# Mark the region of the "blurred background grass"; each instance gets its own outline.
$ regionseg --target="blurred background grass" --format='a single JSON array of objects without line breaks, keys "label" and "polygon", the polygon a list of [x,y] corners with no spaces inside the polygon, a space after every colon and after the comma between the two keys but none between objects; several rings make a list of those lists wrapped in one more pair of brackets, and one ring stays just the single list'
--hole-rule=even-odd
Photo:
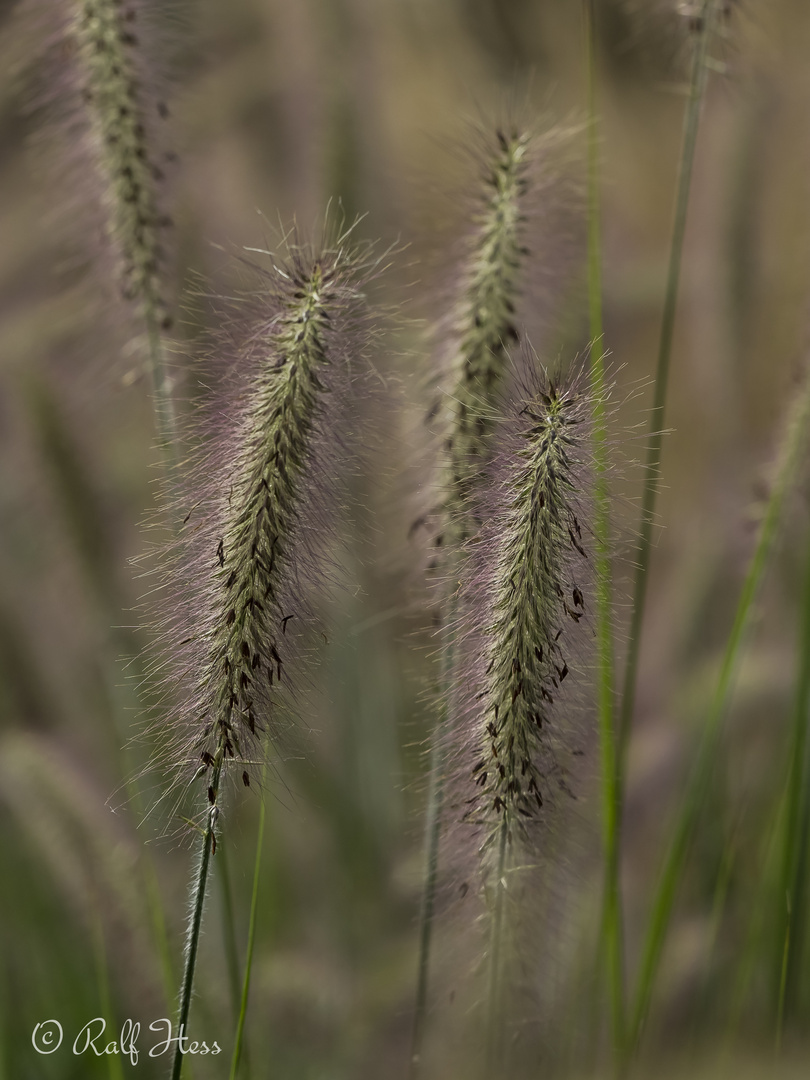
[{"label": "blurred background grass", "polygon": [[[120,786],[146,751],[122,749],[142,717],[137,691],[139,558],[159,473],[146,383],[92,274],[95,237],[70,232],[56,211],[66,198],[59,172],[47,172],[35,147],[43,116],[25,111],[28,78],[4,62],[0,72],[0,809],[3,995],[0,1005],[0,1076],[16,1079],[119,1075],[108,1060],[32,1052],[34,1024],[54,1016],[72,1033],[97,1014],[148,1021],[173,1012],[150,917],[143,851],[156,871],[175,983],[179,972],[189,853],[159,839]],[[498,116],[583,118],[582,16],[573,0],[230,0],[189,0],[180,32],[172,126],[179,158],[167,193],[176,226],[178,292],[199,281],[226,295],[244,280],[232,257],[239,246],[272,246],[274,227],[295,217],[305,233],[332,197],[363,219],[364,235],[409,245],[387,277],[385,297],[417,320],[430,315],[455,191],[469,190],[469,122]],[[657,535],[630,768],[623,877],[630,972],[667,832],[731,619],[782,417],[806,353],[810,218],[810,66],[810,9],[798,0],[749,1],[714,57],[726,69],[712,80],[699,141],[677,327]],[[329,633],[318,676],[320,708],[302,758],[285,764],[286,788],[271,789],[247,1051],[254,1076],[354,1078],[406,1076],[414,989],[432,613],[408,535],[408,493],[418,486],[419,447],[407,443],[420,402],[409,377],[421,340],[418,325],[401,329],[381,367],[405,387],[374,408],[389,410],[388,433],[353,492],[341,541],[356,587],[326,614]],[[799,1074],[807,1043],[810,980],[805,978],[785,1030],[781,1062],[773,1063],[774,833],[786,772],[807,519],[802,493],[771,573],[742,671],[712,796],[690,858],[643,1047],[642,1069],[706,1076]],[[625,598],[640,479],[634,430],[646,420],[669,241],[684,92],[685,20],[664,3],[602,0],[598,3],[603,157],[605,325],[615,369],[620,466],[616,477],[617,580]],[[596,857],[577,859],[563,886],[572,921],[565,959],[555,954],[553,1003],[537,1060],[564,1075],[590,1075],[605,1065],[603,1040],[586,1004],[593,973],[583,961],[600,874]],[[436,961],[430,1076],[467,1076],[468,956],[461,909],[445,921]],[[223,1076],[233,1025],[215,882],[206,921],[193,1027],[226,1054],[193,1062],[193,1077]],[[226,838],[238,937],[246,936],[258,799],[249,793],[228,809]],[[205,323],[207,306],[199,300],[178,320],[178,399],[195,396],[194,341]],[[6,0],[0,7],[3,55],[19,61],[39,32]],[[581,344],[586,333],[583,307],[567,337]],[[161,1075],[165,1065],[141,1058],[140,1075]],[[583,798],[581,815],[591,821],[597,800]]]}]

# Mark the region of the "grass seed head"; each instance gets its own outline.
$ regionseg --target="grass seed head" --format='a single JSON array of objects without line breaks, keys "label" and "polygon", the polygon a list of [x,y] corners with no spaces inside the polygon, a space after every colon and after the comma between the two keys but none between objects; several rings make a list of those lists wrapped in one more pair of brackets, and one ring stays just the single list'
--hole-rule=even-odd
[{"label": "grass seed head", "polygon": [[467,817],[484,825],[484,849],[489,850],[505,819],[510,840],[544,819],[560,790],[566,791],[564,756],[572,751],[577,722],[570,715],[576,636],[581,636],[589,618],[588,523],[591,406],[583,375],[558,381],[546,375],[527,401],[485,488],[486,525],[471,557],[469,615],[475,647],[468,647],[469,670],[463,671],[459,691],[462,736],[474,761],[466,767],[473,798],[467,800]]},{"label": "grass seed head", "polygon": [[176,658],[169,681],[180,676],[180,714],[164,756],[178,777],[195,776],[213,804],[218,800],[221,774],[235,762],[242,784],[265,739],[277,743],[283,726],[278,719],[280,693],[288,697],[302,658],[296,652],[307,610],[307,590],[318,573],[316,552],[344,456],[337,422],[347,396],[361,387],[366,343],[363,288],[373,264],[368,251],[351,250],[345,237],[341,242],[315,250],[289,242],[288,259],[273,266],[259,314],[236,352],[235,397],[225,404],[220,393],[214,396],[208,424],[201,423],[201,450],[170,572],[172,603],[162,634],[167,651]]}]

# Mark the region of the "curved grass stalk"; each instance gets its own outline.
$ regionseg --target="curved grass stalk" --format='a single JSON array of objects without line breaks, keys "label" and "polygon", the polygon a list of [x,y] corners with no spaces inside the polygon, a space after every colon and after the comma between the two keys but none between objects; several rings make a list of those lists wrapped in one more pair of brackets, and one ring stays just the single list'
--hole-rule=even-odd
[{"label": "curved grass stalk", "polygon": [[807,451],[810,428],[810,378],[806,373],[804,384],[794,403],[794,410],[787,424],[776,468],[774,481],[749,568],[746,575],[722,662],[717,684],[701,734],[696,758],[662,871],[649,922],[643,949],[638,984],[634,998],[629,1037],[630,1050],[637,1046],[648,1010],[677,888],[692,836],[709,786],[723,721],[732,691],[734,677],[752,614],[753,604],[775,542],[785,500]]},{"label": "curved grass stalk", "polygon": [[623,924],[619,883],[621,812],[621,790],[614,713],[614,655],[611,619],[611,568],[609,554],[610,516],[606,475],[608,466],[605,406],[605,355],[602,306],[598,123],[596,92],[595,17],[593,0],[584,1],[588,112],[588,285],[590,328],[592,343],[590,375],[593,392],[593,431],[596,480],[594,524],[596,543],[596,576],[598,667],[598,705],[602,778],[602,825],[605,868],[600,951],[606,958],[613,1047],[617,1061],[623,1056],[625,1038],[624,1023]]}]

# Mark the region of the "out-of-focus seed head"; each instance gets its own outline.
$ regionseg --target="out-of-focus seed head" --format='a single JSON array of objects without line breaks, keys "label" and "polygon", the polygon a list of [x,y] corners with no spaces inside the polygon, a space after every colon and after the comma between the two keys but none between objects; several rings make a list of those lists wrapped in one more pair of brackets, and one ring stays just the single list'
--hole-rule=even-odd
[{"label": "out-of-focus seed head", "polygon": [[169,114],[165,91],[168,85],[159,57],[168,51],[163,37],[172,37],[169,16],[149,0],[69,0],[47,6],[40,0],[29,0],[33,24],[40,23],[40,38],[46,38],[39,62],[46,70],[39,82],[42,88],[36,96],[50,122],[47,142],[59,145],[58,166],[64,210],[70,210],[73,228],[81,227],[85,235],[102,231],[117,263],[121,292],[146,320],[149,334],[170,326],[170,299],[166,285],[166,256],[172,223],[164,208],[161,187],[175,155],[167,143],[166,124]]}]

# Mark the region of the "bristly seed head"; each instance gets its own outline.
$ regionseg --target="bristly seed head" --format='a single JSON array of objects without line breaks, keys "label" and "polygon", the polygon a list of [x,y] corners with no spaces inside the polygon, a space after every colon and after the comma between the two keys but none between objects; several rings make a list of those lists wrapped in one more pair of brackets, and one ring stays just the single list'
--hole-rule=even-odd
[{"label": "bristly seed head", "polygon": [[522,203],[528,187],[527,170],[528,135],[514,132],[508,136],[499,130],[497,134],[498,147],[485,171],[486,192],[467,268],[455,332],[459,343],[453,365],[453,383],[448,396],[448,446],[450,465],[448,504],[451,515],[462,515],[468,507],[469,496],[486,462],[487,443],[493,429],[497,398],[507,367],[509,346],[520,338],[514,320],[521,268],[527,255],[522,236],[524,221]]},{"label": "bristly seed head", "polygon": [[578,625],[588,605],[583,585],[587,556],[581,521],[590,412],[586,398],[579,394],[576,383],[563,388],[548,379],[521,413],[528,420],[521,433],[522,447],[498,485],[500,502],[482,545],[481,560],[492,567],[486,598],[484,645],[478,662],[483,686],[472,709],[475,721],[473,782],[477,788],[474,809],[468,814],[485,822],[490,843],[506,817],[508,833],[539,818],[556,765],[552,745],[558,743],[565,705],[563,683],[569,674],[565,631]]},{"label": "bristly seed head", "polygon": [[243,783],[263,737],[278,738],[276,690],[287,687],[295,633],[303,610],[295,598],[297,585],[311,569],[309,528],[313,514],[321,516],[337,477],[323,475],[324,464],[335,463],[336,415],[361,373],[365,341],[361,335],[365,310],[362,288],[375,264],[365,252],[352,251],[344,243],[335,250],[313,251],[290,245],[290,260],[274,267],[270,295],[265,298],[263,314],[241,350],[238,377],[243,387],[237,408],[212,417],[221,432],[202,449],[198,480],[201,489],[178,541],[175,563],[189,583],[188,611],[171,617],[163,635],[169,650],[178,624],[184,617],[190,625],[189,643],[177,666],[187,673],[186,718],[168,753],[173,768],[202,765],[216,800],[222,771],[230,759],[238,760]]}]

